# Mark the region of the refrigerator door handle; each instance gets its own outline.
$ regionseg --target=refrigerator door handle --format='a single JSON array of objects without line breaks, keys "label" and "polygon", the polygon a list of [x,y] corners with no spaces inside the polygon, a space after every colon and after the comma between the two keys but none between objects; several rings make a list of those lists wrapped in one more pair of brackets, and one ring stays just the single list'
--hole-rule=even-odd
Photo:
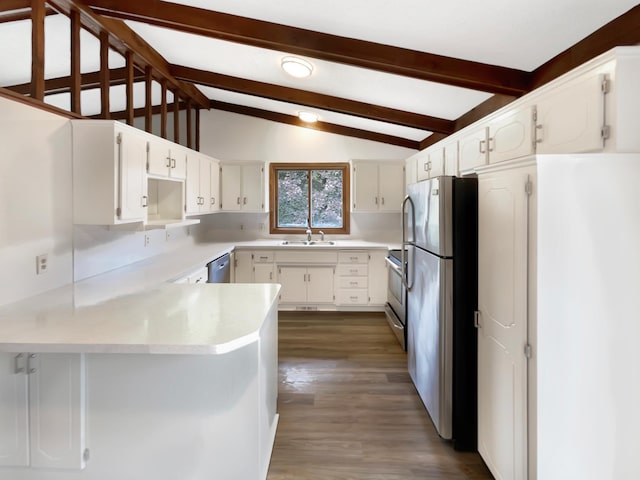
[{"label": "refrigerator door handle", "polygon": [[[401,278],[406,290],[411,291],[413,284],[413,272],[415,272],[415,255],[411,255],[412,265],[408,265],[405,258],[405,247],[412,245],[416,238],[415,229],[415,212],[414,203],[408,194],[402,202],[402,215],[401,219],[402,223],[402,235],[401,258]],[[408,241],[406,237],[406,227],[405,214],[407,205],[409,203],[412,217],[411,227],[412,225],[412,238]]]}]

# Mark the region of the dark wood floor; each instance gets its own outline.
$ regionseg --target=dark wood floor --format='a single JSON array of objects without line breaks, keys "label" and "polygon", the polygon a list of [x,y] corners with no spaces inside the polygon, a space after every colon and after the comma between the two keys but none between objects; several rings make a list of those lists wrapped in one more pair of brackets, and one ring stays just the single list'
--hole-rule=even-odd
[{"label": "dark wood floor", "polygon": [[458,453],[446,442],[439,438],[412,384],[406,368],[406,357],[386,323],[383,314],[341,314],[281,312],[279,316],[279,407],[280,419],[268,480],[330,480],[493,479],[477,453]]}]

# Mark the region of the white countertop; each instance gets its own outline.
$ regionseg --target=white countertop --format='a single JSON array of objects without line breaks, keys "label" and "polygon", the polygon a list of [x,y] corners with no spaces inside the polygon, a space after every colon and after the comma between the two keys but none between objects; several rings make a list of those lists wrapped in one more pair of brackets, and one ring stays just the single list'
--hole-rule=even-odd
[{"label": "white countertop", "polygon": [[273,284],[161,284],[155,288],[93,304],[82,302],[79,306],[74,300],[76,292],[72,285],[36,297],[39,301],[27,300],[0,309],[0,351],[13,352],[159,353],[164,354],[221,354],[239,348],[256,340],[261,326],[278,297],[280,286]]},{"label": "white countertop", "polygon": [[282,245],[282,239],[238,242],[194,244],[180,250],[160,255],[0,308],[0,352],[174,353],[191,354],[220,354],[236,349],[257,339],[260,327],[273,303],[277,301],[280,286],[269,284],[180,284],[167,283],[187,275],[233,249],[389,249],[386,244],[354,240],[339,241],[330,246]]}]

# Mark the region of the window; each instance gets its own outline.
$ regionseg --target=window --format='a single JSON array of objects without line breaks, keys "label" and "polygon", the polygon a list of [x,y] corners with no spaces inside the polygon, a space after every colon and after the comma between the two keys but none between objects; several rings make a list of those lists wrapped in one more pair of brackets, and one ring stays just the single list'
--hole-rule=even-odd
[{"label": "window", "polygon": [[270,233],[304,233],[309,226],[315,234],[321,230],[326,233],[349,233],[349,175],[350,169],[348,163],[304,164],[275,163],[270,165]]}]

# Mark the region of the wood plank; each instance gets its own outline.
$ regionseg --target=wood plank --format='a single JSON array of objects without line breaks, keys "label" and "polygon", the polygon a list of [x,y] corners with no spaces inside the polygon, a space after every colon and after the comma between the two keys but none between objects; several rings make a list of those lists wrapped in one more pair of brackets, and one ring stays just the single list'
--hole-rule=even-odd
[{"label": "wood plank", "polygon": [[8,89],[0,87],[0,96],[6,98],[52,113],[68,118],[80,119],[86,117],[59,108],[28,96],[25,96]]},{"label": "wood plank", "polygon": [[186,115],[186,123],[187,147],[192,149],[193,141],[193,128],[192,109],[192,105],[190,100],[188,98],[187,102]]},{"label": "wood plank", "polygon": [[250,107],[236,105],[215,101],[211,101],[211,108],[254,117],[295,126],[312,129],[325,132],[394,145],[417,150],[419,149],[419,142],[408,139],[339,125],[324,122],[308,123],[302,121],[297,117]]},{"label": "wood plank", "polygon": [[200,151],[200,133],[201,125],[200,108],[196,108],[196,120],[195,133],[196,137],[195,142],[195,150]]},{"label": "wood plank", "polygon": [[160,116],[161,114],[161,137],[167,139],[167,118],[168,114],[167,101],[167,85],[166,80],[161,80],[161,94],[162,98]]},{"label": "wood plank", "polygon": [[450,444],[440,439],[408,375],[407,359],[381,313],[315,313],[279,312],[279,378],[278,409],[280,419],[267,480],[312,479],[335,480],[411,480],[415,479],[446,480],[493,479],[478,453],[454,451]]},{"label": "wood plank", "polygon": [[314,108],[319,108],[345,114],[421,129],[428,131],[446,133],[452,133],[454,129],[454,121],[399,110],[312,92],[275,85],[176,65],[171,65],[170,69],[172,74],[177,78],[203,85],[244,94],[252,95]]},{"label": "wood plank", "polygon": [[145,131],[151,134],[152,130],[152,111],[153,107],[152,100],[152,81],[153,83],[152,68],[149,66],[145,66],[145,116],[144,114],[145,121]]},{"label": "wood plank", "polygon": [[[109,66],[109,46],[108,33],[103,30],[100,34],[100,63],[99,82],[101,94],[101,118],[106,119],[110,119],[110,88],[112,80],[111,73]],[[124,78],[125,69],[122,70],[122,78]]]},{"label": "wood plank", "polygon": [[81,110],[81,45],[80,40],[81,24],[80,13],[76,10],[72,10],[70,15],[71,57],[71,111],[80,114]]},{"label": "wood plank", "polygon": [[[70,93],[72,81],[70,76],[62,77],[45,80],[45,94],[48,95],[62,93]],[[101,88],[102,83],[100,71],[81,74],[81,86],[82,90],[87,90]],[[126,67],[109,70],[106,70],[109,83],[111,86],[122,85],[126,83]],[[17,85],[4,87],[17,93],[29,95],[31,83]],[[134,82],[144,81],[144,75],[136,70],[134,70]]]},{"label": "wood plank", "polygon": [[177,91],[174,91],[173,117],[174,143],[180,144],[180,114],[179,116],[180,110],[180,97]]},{"label": "wood plank", "polygon": [[44,101],[45,70],[44,69],[45,43],[45,32],[44,28],[45,12],[45,0],[31,0],[32,40],[31,82],[30,94],[33,99]]},{"label": "wood plank", "polygon": [[16,10],[27,9],[31,9],[31,0],[3,0],[0,4],[0,12],[8,12]]},{"label": "wood plank", "polygon": [[128,0],[86,0],[95,12],[114,17],[142,21],[150,24],[224,40],[336,62],[431,81],[495,93],[520,95],[527,91],[529,86],[529,73],[518,70],[448,57],[318,32],[157,0],[142,2],[132,2]]},{"label": "wood plank", "polygon": [[133,52],[129,51],[125,52],[126,70],[126,123],[133,126],[134,120],[134,98],[133,79],[134,75]]}]

